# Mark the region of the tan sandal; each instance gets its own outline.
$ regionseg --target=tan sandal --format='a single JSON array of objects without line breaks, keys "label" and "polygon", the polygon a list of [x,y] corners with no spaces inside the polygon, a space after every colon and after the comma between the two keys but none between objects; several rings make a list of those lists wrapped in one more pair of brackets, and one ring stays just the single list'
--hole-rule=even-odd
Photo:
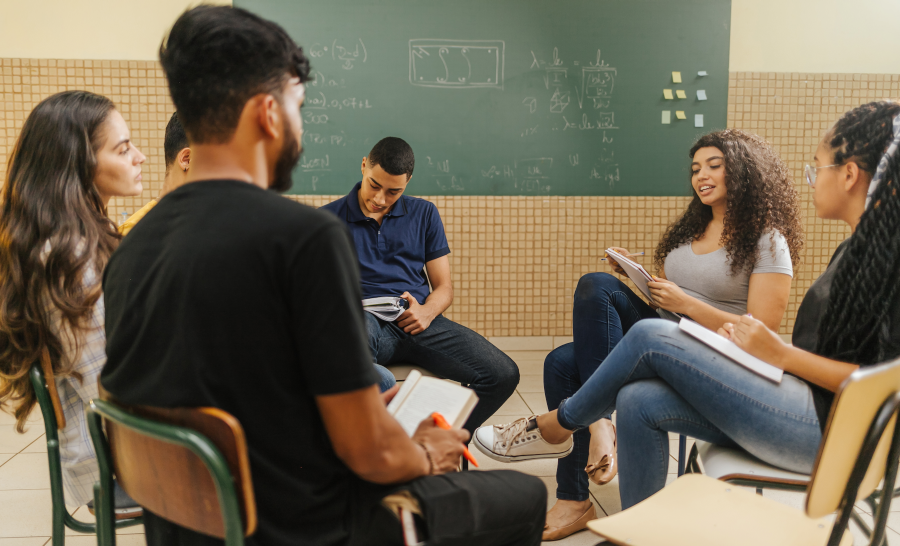
[{"label": "tan sandal", "polygon": [[545,523],[544,529],[542,535],[542,541],[551,541],[560,540],[569,536],[579,531],[586,529],[589,522],[597,518],[593,504],[592,502],[585,511],[577,520],[570,524],[563,527],[551,527]]},{"label": "tan sandal", "polygon": [[604,454],[598,461],[591,462],[585,467],[585,471],[592,482],[598,485],[604,485],[610,482],[617,474],[617,463],[616,448],[617,442],[615,425],[611,424],[614,436],[613,447],[613,452]]}]

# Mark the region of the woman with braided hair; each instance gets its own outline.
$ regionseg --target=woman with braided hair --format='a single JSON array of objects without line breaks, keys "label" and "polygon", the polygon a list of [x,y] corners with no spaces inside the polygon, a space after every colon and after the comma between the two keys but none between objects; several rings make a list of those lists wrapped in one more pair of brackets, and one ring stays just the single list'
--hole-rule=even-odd
[{"label": "woman with braided hair", "polygon": [[526,451],[530,458],[553,457],[572,443],[572,434],[617,409],[619,436],[619,483],[623,510],[661,490],[665,483],[669,457],[668,432],[682,433],[721,445],[739,446],[766,462],[791,471],[810,473],[836,389],[855,369],[900,356],[900,296],[896,279],[900,274],[900,108],[896,102],[874,102],[847,112],[824,136],[817,148],[814,165],[806,168],[807,183],[814,188],[814,201],[819,218],[846,221],[853,235],[839,246],[825,271],[810,288],[797,313],[792,345],[786,344],[761,321],[747,314],[717,330],[749,353],[786,371],[780,384],[773,383],[726,358],[682,332],[673,321],[643,319],[630,330],[577,393],[563,401],[555,411],[503,425],[482,427],[475,432],[475,445],[490,457],[507,460]]},{"label": "woman with braided hair", "polygon": [[[763,138],[743,131],[730,129],[702,135],[689,151],[692,198],[682,215],[668,228],[656,248],[657,281],[648,284],[654,299],[648,305],[621,280],[606,272],[584,274],[577,284],[573,307],[573,341],[552,351],[544,362],[544,387],[548,408],[556,409],[561,401],[575,394],[604,361],[614,347],[639,320],[662,317],[678,321],[676,313],[687,316],[713,331],[749,312],[771,328],[778,329],[787,306],[793,272],[803,244],[799,198],[786,165]],[[561,452],[557,468],[557,501],[548,513],[542,540],[558,540],[584,528],[595,515],[589,496],[588,480],[603,486],[617,474],[616,431],[608,414],[574,435],[571,453]],[[614,270],[624,276],[624,270],[610,258]]]}]

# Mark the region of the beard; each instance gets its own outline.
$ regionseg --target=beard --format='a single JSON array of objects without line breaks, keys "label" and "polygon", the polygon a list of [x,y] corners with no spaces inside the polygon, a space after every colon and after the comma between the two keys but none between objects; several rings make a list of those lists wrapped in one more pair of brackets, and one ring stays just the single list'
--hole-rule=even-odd
[{"label": "beard", "polygon": [[299,141],[293,133],[285,120],[283,126],[285,137],[282,149],[277,160],[274,171],[274,177],[270,186],[271,190],[281,193],[288,191],[292,186],[292,179],[291,175],[292,171],[298,162],[300,158],[302,151]]}]

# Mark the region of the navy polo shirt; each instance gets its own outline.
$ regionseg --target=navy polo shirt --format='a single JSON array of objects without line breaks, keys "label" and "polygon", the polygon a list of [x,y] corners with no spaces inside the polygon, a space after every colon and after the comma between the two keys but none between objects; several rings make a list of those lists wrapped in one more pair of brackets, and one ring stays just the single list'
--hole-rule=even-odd
[{"label": "navy polo shirt", "polygon": [[408,291],[420,304],[424,303],[430,292],[424,267],[427,262],[449,254],[450,250],[441,219],[436,207],[426,200],[403,195],[384,217],[381,225],[375,220],[364,215],[358,202],[359,181],[347,196],[321,207],[334,213],[347,224],[356,248],[359,261],[363,298],[386,296],[398,296]]}]

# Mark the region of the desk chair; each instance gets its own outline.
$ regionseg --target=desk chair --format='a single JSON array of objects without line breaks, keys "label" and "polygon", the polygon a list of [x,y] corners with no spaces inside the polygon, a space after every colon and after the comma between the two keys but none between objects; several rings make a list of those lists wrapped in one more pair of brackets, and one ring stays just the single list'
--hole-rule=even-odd
[{"label": "desk chair", "polygon": [[[837,394],[809,484],[804,513],[707,476],[692,474],[683,476],[661,491],[633,507],[618,514],[590,522],[587,527],[612,543],[645,546],[654,544],[731,545],[849,546],[853,542],[848,525],[856,501],[870,496],[883,478],[884,482],[874,515],[874,526],[869,545],[882,545],[900,458],[900,427],[895,427],[900,405],[900,359],[888,363],[859,369],[846,380]],[[832,524],[823,518],[835,512],[837,516]]]},{"label": "desk chair", "polygon": [[[65,427],[66,422],[58,395],[48,354],[42,356],[41,363],[35,363],[31,366],[29,377],[37,398],[44,422],[49,468],[52,511],[52,546],[61,546],[65,545],[65,526],[77,532],[93,534],[97,531],[96,524],[77,520],[67,510],[64,497],[58,431]],[[133,516],[115,521],[116,528],[123,528],[143,523],[141,511],[137,511]]]},{"label": "desk chair", "polygon": [[158,516],[186,528],[225,540],[226,546],[243,546],[244,538],[256,530],[257,520],[246,439],[239,423],[232,415],[215,408],[180,408],[170,409],[139,407],[127,408],[110,400],[92,400],[88,412],[88,422],[101,467],[101,480],[94,488],[98,525],[98,546],[115,546],[116,538],[112,522],[112,468],[124,490],[141,505]]}]

